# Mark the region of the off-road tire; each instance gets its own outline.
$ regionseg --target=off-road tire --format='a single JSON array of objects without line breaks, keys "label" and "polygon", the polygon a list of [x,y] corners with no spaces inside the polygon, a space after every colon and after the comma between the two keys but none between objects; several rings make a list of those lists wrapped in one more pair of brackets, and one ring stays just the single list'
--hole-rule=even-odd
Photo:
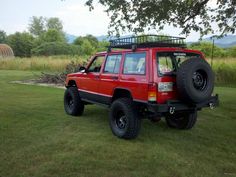
[{"label": "off-road tire", "polygon": [[187,113],[176,113],[172,115],[168,114],[169,115],[166,115],[165,119],[168,126],[172,128],[181,129],[191,129],[195,124],[197,120],[197,111],[193,111],[195,112]]},{"label": "off-road tire", "polygon": [[177,72],[176,81],[177,86],[178,94],[183,101],[190,103],[199,103],[204,101],[210,98],[214,88],[214,75],[212,70],[209,64],[203,59],[196,58],[192,58],[183,62]]},{"label": "off-road tire", "polygon": [[[112,103],[109,115],[109,121],[110,127],[114,135],[120,138],[128,139],[132,139],[136,138],[140,130],[141,120],[139,116],[138,112],[135,107],[132,100],[128,98],[121,98],[116,100]],[[120,127],[121,118],[123,118],[124,125],[124,129],[121,125]]]},{"label": "off-road tire", "polygon": [[65,111],[68,115],[77,116],[81,116],[83,114],[84,110],[84,104],[79,95],[78,89],[75,87],[70,87],[66,89],[64,96],[64,107]]}]

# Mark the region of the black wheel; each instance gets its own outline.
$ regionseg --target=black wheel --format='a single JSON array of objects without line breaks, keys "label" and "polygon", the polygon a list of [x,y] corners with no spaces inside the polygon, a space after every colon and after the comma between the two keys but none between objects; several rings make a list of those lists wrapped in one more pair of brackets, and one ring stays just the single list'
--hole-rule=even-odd
[{"label": "black wheel", "polygon": [[166,118],[166,122],[168,126],[172,128],[183,129],[190,129],[195,125],[197,118],[197,111],[190,113],[176,113],[172,115],[170,115],[170,114],[165,117]]},{"label": "black wheel", "polygon": [[183,101],[191,103],[197,103],[202,102],[210,98],[211,95],[213,91],[214,85],[214,75],[212,70],[209,64],[203,59],[196,58],[192,58],[183,62],[177,72],[176,82],[177,84],[177,89],[180,96]]},{"label": "black wheel", "polygon": [[137,112],[138,112],[135,108],[131,99],[127,98],[121,98],[116,100],[112,103],[110,112],[109,117],[109,121],[111,129],[114,135],[125,139],[132,139],[136,138],[138,134],[140,129],[141,121]]},{"label": "black wheel", "polygon": [[70,87],[66,89],[64,96],[64,108],[67,114],[74,116],[82,115],[84,111],[84,104],[81,99],[79,95],[78,89],[75,87]]}]

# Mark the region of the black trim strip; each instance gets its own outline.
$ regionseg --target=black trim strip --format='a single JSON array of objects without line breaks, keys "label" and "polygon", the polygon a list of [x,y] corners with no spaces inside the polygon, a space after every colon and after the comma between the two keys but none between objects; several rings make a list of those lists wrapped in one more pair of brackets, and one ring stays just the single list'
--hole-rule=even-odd
[{"label": "black trim strip", "polygon": [[97,94],[90,93],[82,91],[79,90],[79,93],[82,100],[87,102],[99,104],[109,106],[111,103],[111,99],[113,98]]}]

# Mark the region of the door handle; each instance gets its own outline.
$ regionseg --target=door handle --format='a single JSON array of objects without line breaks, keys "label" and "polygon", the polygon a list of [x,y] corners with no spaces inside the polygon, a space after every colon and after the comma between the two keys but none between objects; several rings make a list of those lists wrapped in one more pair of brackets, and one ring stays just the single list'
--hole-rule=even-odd
[{"label": "door handle", "polygon": [[95,76],[95,79],[100,79],[100,76]]},{"label": "door handle", "polygon": [[112,76],[111,79],[116,80],[118,80],[118,76]]}]

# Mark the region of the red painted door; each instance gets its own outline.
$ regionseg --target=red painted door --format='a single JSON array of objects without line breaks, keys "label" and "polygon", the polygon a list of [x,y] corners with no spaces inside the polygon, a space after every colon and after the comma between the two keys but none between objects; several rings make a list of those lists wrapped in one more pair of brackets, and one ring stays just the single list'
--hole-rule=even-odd
[{"label": "red painted door", "polygon": [[103,71],[102,71],[100,76],[99,91],[100,94],[106,97],[112,97],[114,89],[115,88],[116,88],[119,83],[119,77],[120,67],[122,56],[122,54],[112,54],[108,55],[105,62]]},{"label": "red painted door", "polygon": [[96,56],[93,60],[89,66],[87,70],[87,72],[83,73],[81,77],[81,84],[79,88],[80,91],[84,91],[90,93],[97,93],[98,91],[98,87],[100,80],[100,71],[102,67],[103,63],[105,59],[105,57],[103,56]]}]

